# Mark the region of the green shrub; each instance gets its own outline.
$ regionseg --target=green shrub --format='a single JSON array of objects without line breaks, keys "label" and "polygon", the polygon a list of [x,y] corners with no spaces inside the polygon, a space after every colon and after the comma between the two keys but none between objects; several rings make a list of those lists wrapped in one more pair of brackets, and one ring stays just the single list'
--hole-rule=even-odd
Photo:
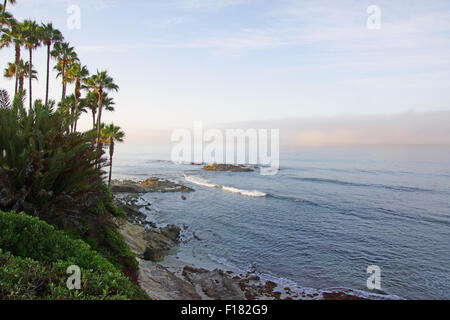
[{"label": "green shrub", "polygon": [[[96,251],[110,262],[117,268],[123,271],[133,282],[137,283],[138,269],[138,263],[134,255],[117,230],[115,225],[111,223],[108,219],[101,219],[99,220],[91,218],[85,217],[78,222],[78,228],[72,227],[62,226],[67,234],[73,239],[82,240],[88,244]],[[100,216],[101,218],[105,216]]]},{"label": "green shrub", "polygon": [[103,182],[98,188],[102,195],[102,198],[98,200],[97,204],[88,210],[95,215],[99,216],[104,215],[112,215],[113,217],[126,218],[126,214],[125,211],[115,205],[113,195],[111,189]]},{"label": "green shrub", "polygon": [[[11,291],[15,293],[9,297],[53,299],[91,298],[95,299],[109,297],[114,299],[127,297],[132,299],[146,297],[145,293],[127,278],[110,262],[91,249],[89,245],[81,240],[75,240],[45,222],[22,213],[9,212],[7,213],[0,211],[0,247],[3,251],[0,261],[0,290],[5,291],[0,293],[4,295]],[[65,282],[67,278],[66,269],[70,265],[78,265],[82,270],[82,290],[78,293],[66,291]],[[117,252],[127,252],[128,247],[118,247]],[[46,289],[41,288],[33,289],[37,282]],[[115,240],[126,246],[121,237]],[[136,261],[133,256],[131,261]],[[18,276],[13,276],[15,271]],[[73,296],[77,293],[81,296]]]},{"label": "green shrub", "polygon": [[21,300],[32,300],[36,299],[47,300],[125,300],[130,299],[137,300],[148,299],[145,293],[133,284],[125,277],[117,271],[111,271],[103,272],[88,270],[81,270],[81,288],[78,290],[69,290],[65,284],[69,275],[65,272],[70,263],[61,261],[50,264],[46,264],[27,258],[16,257],[9,253],[5,253],[0,248],[0,299]]},{"label": "green shrub", "polygon": [[6,213],[0,211],[0,248],[13,254],[20,257],[28,257],[46,263],[53,262],[59,260],[70,262],[86,269],[90,269],[102,271],[116,271],[115,267],[108,261],[101,257],[84,242],[80,240],[73,240],[63,232],[57,230],[52,226],[37,218],[29,216],[24,213],[18,213],[12,212]]}]

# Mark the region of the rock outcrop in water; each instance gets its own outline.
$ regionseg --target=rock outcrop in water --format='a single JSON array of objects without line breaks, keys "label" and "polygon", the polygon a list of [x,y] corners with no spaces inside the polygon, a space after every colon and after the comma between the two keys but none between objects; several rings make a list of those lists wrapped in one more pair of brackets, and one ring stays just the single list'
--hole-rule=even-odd
[{"label": "rock outcrop in water", "polygon": [[214,163],[205,166],[201,169],[208,171],[219,171],[238,172],[251,172],[255,170],[248,168],[243,165],[238,165],[224,164],[220,164]]},{"label": "rock outcrop in water", "polygon": [[146,180],[138,182],[130,180],[112,180],[112,191],[116,193],[137,193],[166,192],[193,192],[193,189],[183,185],[178,184],[169,180],[156,177],[153,177]]}]

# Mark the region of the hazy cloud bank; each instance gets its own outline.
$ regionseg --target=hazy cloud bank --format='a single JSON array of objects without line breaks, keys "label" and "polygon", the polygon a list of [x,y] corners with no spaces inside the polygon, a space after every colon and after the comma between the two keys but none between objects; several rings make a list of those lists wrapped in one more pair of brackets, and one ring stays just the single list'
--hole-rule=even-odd
[{"label": "hazy cloud bank", "polygon": [[[280,143],[282,147],[307,146],[336,146],[359,145],[450,145],[450,111],[437,111],[420,113],[412,112],[394,115],[362,116],[317,117],[284,119],[269,121],[260,121],[213,125],[204,128],[234,129],[239,128],[246,129],[250,128],[263,129],[280,129]],[[158,144],[170,144],[171,130],[159,131],[140,129],[136,129],[128,133],[128,142]]]}]

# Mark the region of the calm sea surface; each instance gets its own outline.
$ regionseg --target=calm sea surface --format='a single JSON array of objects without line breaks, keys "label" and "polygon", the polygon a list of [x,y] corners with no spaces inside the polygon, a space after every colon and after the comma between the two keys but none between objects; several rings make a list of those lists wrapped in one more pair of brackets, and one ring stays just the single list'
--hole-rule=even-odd
[{"label": "calm sea surface", "polygon": [[188,227],[183,233],[183,242],[176,255],[181,259],[192,261],[206,267],[218,264],[237,270],[255,270],[265,276],[287,284],[310,288],[350,288],[367,291],[366,282],[368,275],[365,271],[370,264],[381,267],[381,287],[384,292],[406,298],[450,299],[450,148],[436,147],[376,147],[342,148],[307,148],[281,152],[279,174],[264,177],[257,171],[248,173],[206,172],[196,165],[178,165],[170,162],[170,147],[125,144],[117,147],[113,177],[143,179],[153,176],[165,177],[192,187],[196,190],[183,201],[178,194],[147,194],[142,197],[153,204],[148,219],[160,223],[171,223]]}]

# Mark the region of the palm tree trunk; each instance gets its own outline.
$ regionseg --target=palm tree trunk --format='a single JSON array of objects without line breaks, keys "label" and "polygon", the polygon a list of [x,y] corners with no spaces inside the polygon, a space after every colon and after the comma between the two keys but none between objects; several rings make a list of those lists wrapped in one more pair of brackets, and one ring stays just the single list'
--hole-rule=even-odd
[{"label": "palm tree trunk", "polygon": [[47,71],[46,88],[46,97],[45,104],[48,105],[49,91],[49,78],[50,60],[50,51],[51,43],[49,43],[47,49]]},{"label": "palm tree trunk", "polygon": [[112,166],[114,150],[114,141],[115,140],[111,139],[110,144],[110,162],[109,167],[110,165],[109,172],[109,177],[108,184],[109,188],[111,186],[112,170]]},{"label": "palm tree trunk", "polygon": [[[79,78],[77,78],[75,86],[75,91],[74,98],[75,96],[74,105],[74,113],[76,114],[77,110],[78,112],[78,107],[79,99],[81,95],[80,93],[81,81]],[[76,131],[76,125],[77,119],[74,118],[74,120],[72,124],[72,132]]]},{"label": "palm tree trunk", "polygon": [[15,78],[15,95],[17,95],[18,91],[19,69],[20,57],[20,44],[16,43],[15,46],[15,63],[16,67]]},{"label": "palm tree trunk", "polygon": [[98,93],[99,96],[98,101],[98,108],[97,127],[97,148],[100,149],[100,145],[101,129],[101,125],[102,107],[102,91],[101,89]]},{"label": "palm tree trunk", "polygon": [[23,92],[24,90],[24,77],[22,74],[19,78],[19,92]]},{"label": "palm tree trunk", "polygon": [[66,63],[64,60],[62,68],[62,99],[63,101],[66,95],[65,77],[65,67]]},{"label": "palm tree trunk", "polygon": [[32,78],[32,48],[30,48],[29,51],[30,60],[29,73],[29,96],[30,102],[29,100],[30,108],[30,112],[32,112]]}]

